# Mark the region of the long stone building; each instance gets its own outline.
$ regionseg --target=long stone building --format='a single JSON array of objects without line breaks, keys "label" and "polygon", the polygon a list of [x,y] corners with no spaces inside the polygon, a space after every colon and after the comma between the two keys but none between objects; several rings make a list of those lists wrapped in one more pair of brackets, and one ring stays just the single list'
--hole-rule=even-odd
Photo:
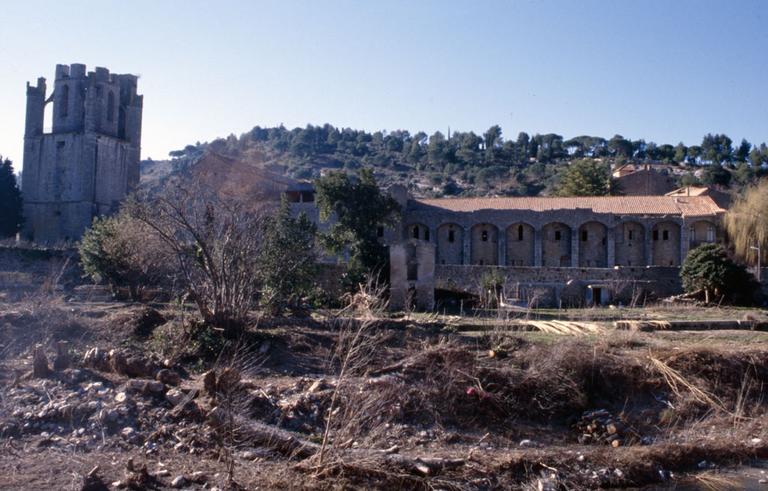
[{"label": "long stone building", "polygon": [[402,307],[410,298],[419,308],[434,308],[434,291],[446,291],[480,293],[484,276],[491,272],[502,280],[503,294],[507,299],[527,303],[535,296],[540,304],[582,304],[631,301],[633,296],[664,295],[679,292],[679,267],[689,250],[701,244],[723,240],[720,222],[724,210],[709,196],[629,196],[625,197],[547,197],[408,199],[402,203],[404,211],[398,239],[391,244],[392,301],[395,307]]},{"label": "long stone building", "polygon": [[[39,78],[35,86],[27,85],[27,99],[22,182],[24,203],[25,225],[22,235],[29,240],[46,243],[79,239],[94,217],[114,211],[122,199],[138,184],[143,97],[137,94],[137,76],[111,74],[105,67],[86,73],[85,64],[56,65],[54,89],[49,98],[45,78]],[[52,128],[44,129],[46,105],[52,103]]]},{"label": "long stone building", "polygon": [[[399,223],[391,229],[378,229],[379,239],[390,247],[390,305],[397,310],[410,305],[427,311],[439,307],[439,297],[483,296],[488,277],[499,283],[501,300],[511,303],[559,306],[633,302],[679,293],[681,289],[679,269],[689,250],[702,244],[725,240],[720,222],[725,211],[710,194],[649,196],[573,197],[516,197],[420,199],[411,197],[403,186],[393,186],[388,191],[399,203],[402,211]],[[285,193],[295,213],[303,212],[319,223],[312,185],[308,183],[297,183]]]}]

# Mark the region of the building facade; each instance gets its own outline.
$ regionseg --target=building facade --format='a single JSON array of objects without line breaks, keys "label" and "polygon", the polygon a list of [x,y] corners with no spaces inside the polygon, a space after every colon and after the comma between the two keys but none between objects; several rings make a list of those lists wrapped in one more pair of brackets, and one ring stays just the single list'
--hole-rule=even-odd
[{"label": "building facade", "polygon": [[[631,300],[632,295],[667,295],[679,292],[679,268],[690,249],[702,244],[722,240],[721,217],[725,211],[709,196],[610,196],[606,197],[542,197],[409,199],[402,215],[401,240],[412,244],[419,241],[429,244],[434,251],[433,259],[434,271],[426,278],[420,278],[417,273],[406,276],[406,285],[392,286],[397,291],[421,291],[429,287],[422,284],[427,281],[433,289],[479,294],[483,276],[492,271],[503,280],[504,297],[527,305],[535,295],[538,303],[579,305]],[[400,269],[420,270],[413,262],[409,265],[392,255],[392,278],[403,278]],[[407,300],[398,296],[394,305],[400,306]],[[429,309],[435,306],[426,302],[416,306]]]},{"label": "building facade", "polygon": [[[24,203],[25,225],[22,235],[27,239],[42,243],[77,240],[91,224],[94,217],[115,211],[123,198],[138,185],[143,97],[137,94],[137,76],[112,74],[104,67],[86,73],[85,64],[57,65],[52,95],[48,96],[45,78],[39,78],[35,86],[27,85],[27,99],[22,182]],[[52,128],[44,128],[46,106],[52,103]]]}]

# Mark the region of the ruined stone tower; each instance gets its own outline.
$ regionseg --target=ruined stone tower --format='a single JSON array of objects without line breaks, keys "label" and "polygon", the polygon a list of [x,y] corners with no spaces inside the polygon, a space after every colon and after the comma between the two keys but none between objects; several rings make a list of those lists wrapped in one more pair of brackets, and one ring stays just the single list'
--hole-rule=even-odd
[{"label": "ruined stone tower", "polygon": [[[109,70],[98,67],[88,74],[84,64],[57,65],[53,93],[47,99],[45,78],[38,78],[36,86],[27,85],[27,102],[22,181],[25,219],[24,238],[44,243],[79,239],[94,217],[115,211],[120,201],[138,184],[143,96],[137,94],[137,76],[110,74]],[[44,113],[48,102],[53,102],[52,129],[44,129]]]}]

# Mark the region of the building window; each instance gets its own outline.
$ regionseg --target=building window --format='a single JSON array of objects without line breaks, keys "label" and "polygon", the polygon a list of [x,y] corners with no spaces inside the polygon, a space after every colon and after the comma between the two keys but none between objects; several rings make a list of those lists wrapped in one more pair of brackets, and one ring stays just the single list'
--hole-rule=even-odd
[{"label": "building window", "polygon": [[415,239],[419,239],[419,228],[418,226],[414,226],[412,229],[412,237]]},{"label": "building window", "polygon": [[486,242],[488,241],[488,231],[484,230],[481,233],[481,241]]},{"label": "building window", "polygon": [[713,226],[709,225],[707,229],[707,241],[710,242],[715,242],[715,229]]},{"label": "building window", "polygon": [[669,232],[668,230],[664,230],[662,233],[663,240],[665,241],[669,240]]},{"label": "building window", "polygon": [[416,263],[409,263],[407,266],[407,281],[417,281],[418,279],[418,264]]},{"label": "building window", "polygon": [[561,239],[561,231],[557,230],[555,232],[555,241],[560,241]]},{"label": "building window", "polygon": [[581,240],[583,241],[587,241],[588,237],[588,232],[585,230],[584,229],[581,233]]},{"label": "building window", "polygon": [[522,225],[518,225],[517,233],[518,237],[518,241],[522,241],[524,236],[523,227]]},{"label": "building window", "polygon": [[629,240],[633,240],[633,232],[634,231],[630,230],[628,232],[628,238]]},{"label": "building window", "polygon": [[382,237],[384,236],[384,227],[382,226],[378,226],[377,229],[377,237],[381,238]]},{"label": "building window", "polygon": [[659,237],[658,230],[653,230],[652,236],[653,234],[653,240],[656,241],[660,238]]},{"label": "building window", "polygon": [[314,202],[314,192],[310,191],[302,191],[301,194],[301,201],[307,203]]},{"label": "building window", "polygon": [[449,243],[453,243],[455,240],[455,236],[454,229],[453,231],[452,229],[448,231],[448,241]]},{"label": "building window", "polygon": [[424,230],[424,239],[425,241],[429,241],[430,239],[430,232],[428,228]]}]

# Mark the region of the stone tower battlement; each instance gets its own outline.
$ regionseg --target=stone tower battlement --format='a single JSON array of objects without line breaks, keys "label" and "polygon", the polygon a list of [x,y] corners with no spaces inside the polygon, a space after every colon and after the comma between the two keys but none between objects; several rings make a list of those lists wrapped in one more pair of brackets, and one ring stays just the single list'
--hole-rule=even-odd
[{"label": "stone tower battlement", "polygon": [[[26,222],[23,234],[27,239],[44,242],[79,239],[94,217],[115,211],[120,201],[138,185],[143,97],[137,93],[138,77],[130,74],[113,74],[106,68],[98,67],[88,73],[84,64],[56,65],[53,91],[49,97],[45,78],[38,78],[36,85],[27,84],[27,100],[23,175],[22,180]],[[44,128],[46,106],[52,102],[52,125],[49,131]]]}]

